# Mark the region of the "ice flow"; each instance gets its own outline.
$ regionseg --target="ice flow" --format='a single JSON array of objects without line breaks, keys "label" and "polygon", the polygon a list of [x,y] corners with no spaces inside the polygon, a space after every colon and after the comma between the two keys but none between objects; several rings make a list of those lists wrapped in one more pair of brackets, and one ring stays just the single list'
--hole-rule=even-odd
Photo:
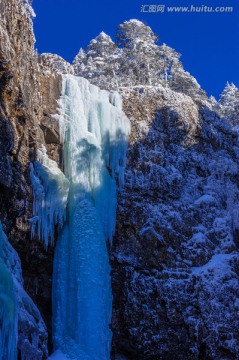
[{"label": "ice flow", "polygon": [[69,190],[66,214],[66,221],[60,233],[56,246],[53,277],[53,340],[55,350],[63,352],[72,359],[109,360],[110,356],[111,332],[109,326],[111,318],[111,306],[112,300],[110,274],[110,268],[107,247],[111,240],[114,233],[116,216],[116,194],[117,186],[122,187],[126,160],[127,141],[130,129],[129,121],[121,109],[121,99],[117,93],[110,93],[90,84],[86,79],[64,74],[62,95],[59,101],[60,109],[59,121],[61,137],[63,144],[63,155],[64,173],[69,182]]}]

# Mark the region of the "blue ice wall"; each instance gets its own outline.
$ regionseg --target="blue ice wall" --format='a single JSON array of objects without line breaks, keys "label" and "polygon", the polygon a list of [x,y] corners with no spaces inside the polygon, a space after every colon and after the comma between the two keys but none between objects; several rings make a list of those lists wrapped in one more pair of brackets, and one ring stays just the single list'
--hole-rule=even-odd
[{"label": "blue ice wall", "polygon": [[129,121],[121,110],[121,100],[117,93],[111,94],[92,85],[85,79],[67,75],[63,79],[63,92],[60,102],[60,113],[59,119],[64,155],[64,172],[70,184],[67,209],[66,222],[60,234],[56,247],[54,263],[53,288],[53,338],[55,350],[59,349],[73,359],[110,360],[111,334],[109,327],[111,319],[111,306],[112,300],[109,261],[107,247],[107,240],[111,241],[115,228],[116,206],[116,182],[122,187],[126,158],[127,140],[130,129]]}]

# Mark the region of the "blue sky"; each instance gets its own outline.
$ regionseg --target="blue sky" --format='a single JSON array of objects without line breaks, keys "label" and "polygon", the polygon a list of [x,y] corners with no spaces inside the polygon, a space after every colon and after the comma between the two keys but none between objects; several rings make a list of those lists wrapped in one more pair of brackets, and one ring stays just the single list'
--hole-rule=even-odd
[{"label": "blue sky", "polygon": [[[86,48],[91,39],[98,35],[100,31],[104,31],[114,39],[117,26],[124,21],[132,18],[136,18],[145,22],[159,35],[160,43],[165,43],[182,54],[181,58],[185,69],[195,76],[202,87],[208,94],[218,97],[225,85],[226,81],[233,82],[239,87],[239,0],[162,0],[158,1],[152,0],[100,0],[33,0],[33,6],[37,16],[34,22],[34,26],[36,38],[36,47],[40,53],[45,52],[57,53],[71,62],[78,51],[80,47]],[[141,5],[156,5],[171,6],[233,6],[233,13],[171,13],[167,12],[161,13],[141,13]]]}]

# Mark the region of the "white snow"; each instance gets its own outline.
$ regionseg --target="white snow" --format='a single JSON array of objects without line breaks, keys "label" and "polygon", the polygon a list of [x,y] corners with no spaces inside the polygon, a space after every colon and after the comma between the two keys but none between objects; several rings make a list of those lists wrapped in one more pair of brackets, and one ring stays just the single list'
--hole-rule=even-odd
[{"label": "white snow", "polygon": [[216,203],[216,199],[212,196],[211,195],[205,194],[195,201],[195,205],[199,205],[207,203],[208,204],[214,204]]},{"label": "white snow", "polygon": [[195,267],[192,269],[192,273],[196,275],[200,275],[201,273],[205,273],[209,271],[215,271],[215,270],[222,273],[224,272],[226,275],[226,273],[231,271],[231,268],[227,261],[231,260],[233,257],[233,255],[231,254],[216,254],[210,259],[208,263],[200,267]]},{"label": "white snow", "polygon": [[142,22],[136,19],[130,19],[129,21],[125,21],[125,23],[131,23],[136,25],[140,27],[144,26],[146,25]]}]

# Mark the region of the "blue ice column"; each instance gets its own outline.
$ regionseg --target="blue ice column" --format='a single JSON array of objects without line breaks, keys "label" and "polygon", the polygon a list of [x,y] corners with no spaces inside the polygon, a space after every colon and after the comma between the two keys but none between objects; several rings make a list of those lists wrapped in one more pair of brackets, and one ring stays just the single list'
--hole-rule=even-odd
[{"label": "blue ice column", "polygon": [[59,349],[73,359],[104,360],[110,360],[111,336],[110,327],[112,297],[109,260],[106,242],[111,240],[114,233],[116,210],[116,179],[122,185],[126,158],[127,140],[130,129],[129,121],[121,110],[121,102],[118,94],[111,94],[92,85],[85,79],[67,75],[63,79],[63,92],[60,102],[60,113],[59,120],[62,139],[64,143],[64,162],[65,174],[70,183],[66,222],[57,242],[54,263],[53,288],[53,338],[55,350]]}]

